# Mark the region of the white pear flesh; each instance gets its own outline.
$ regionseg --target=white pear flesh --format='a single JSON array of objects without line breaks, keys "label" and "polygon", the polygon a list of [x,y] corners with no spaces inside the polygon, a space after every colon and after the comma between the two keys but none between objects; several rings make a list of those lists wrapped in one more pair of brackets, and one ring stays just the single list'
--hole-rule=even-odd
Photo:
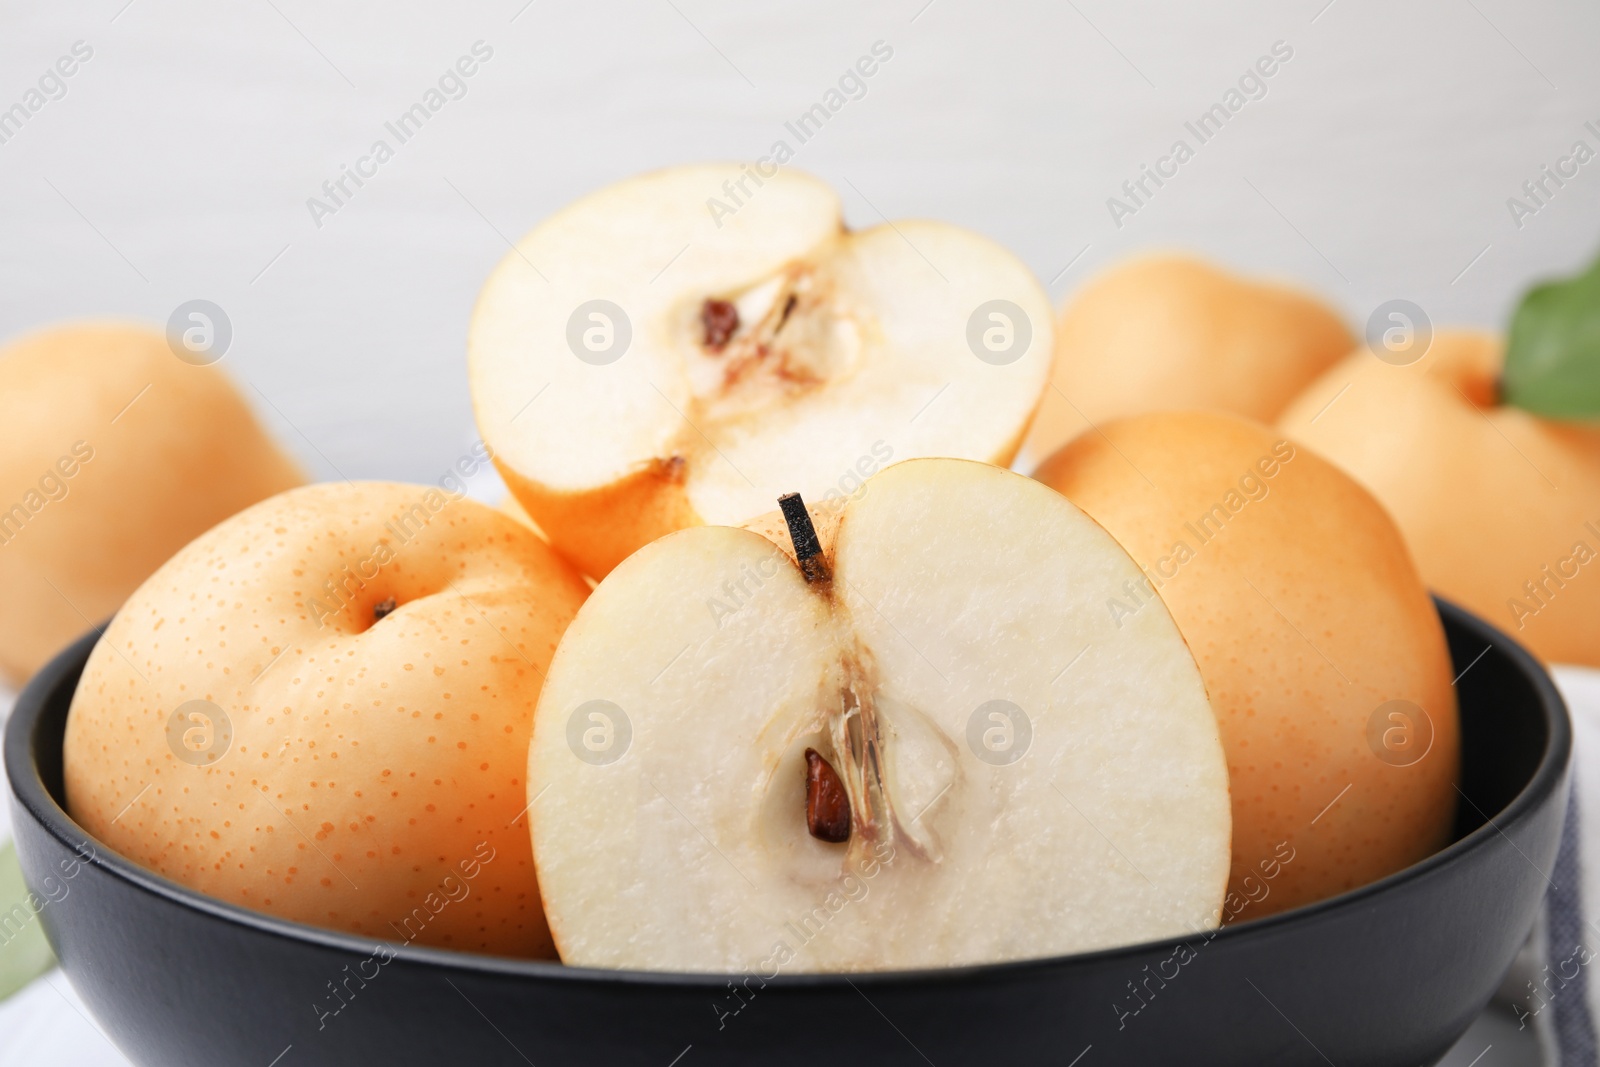
[{"label": "white pear flesh", "polygon": [[[704,523],[736,525],[770,509],[777,494],[797,490],[813,501],[853,489],[885,460],[940,455],[1009,464],[1040,400],[1051,365],[1053,317],[1047,296],[1025,265],[990,240],[944,222],[906,221],[847,232],[836,192],[815,178],[787,169],[745,188],[751,195],[730,215],[708,207],[741,172],[736,166],[683,166],[632,178],[585,196],[541,223],[509,252],[487,280],[475,307],[467,344],[475,416],[511,490],[559,550],[598,578],[632,551],[671,530]],[[701,315],[708,299],[737,306],[740,326],[723,349],[708,346]],[[983,327],[975,336],[1002,350],[980,354],[969,336],[974,315]],[[1017,309],[991,321],[988,305],[997,300]],[[582,310],[597,299],[611,302],[619,314]]]},{"label": "white pear flesh", "polygon": [[[1231,835],[1228,778],[1215,720],[1193,658],[1164,606],[1155,598],[1118,626],[1105,605],[1142,577],[1135,563],[1102,528],[1049,488],[985,463],[927,458],[898,464],[873,477],[840,513],[829,586],[809,585],[786,550],[750,530],[708,526],[674,533],[640,550],[598,585],[561,641],[537,707],[529,770],[530,824],[547,918],[566,964],[670,971],[758,973],[905,969],[1043,957],[1184,935],[1217,925],[1229,870]],[[846,782],[854,820],[848,843],[826,843],[807,832],[804,777],[806,748],[816,748]],[[981,743],[967,741],[974,712],[995,699],[1014,703],[1031,723],[1031,743],[980,713]],[[858,736],[874,719],[882,775],[873,775]]]}]

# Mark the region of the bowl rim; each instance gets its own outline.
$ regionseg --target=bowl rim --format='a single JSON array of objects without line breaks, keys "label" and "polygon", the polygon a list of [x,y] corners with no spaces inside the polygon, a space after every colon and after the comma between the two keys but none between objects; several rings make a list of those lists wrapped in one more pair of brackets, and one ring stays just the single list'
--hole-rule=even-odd
[{"label": "bowl rim", "polygon": [[[627,987],[719,990],[752,972],[685,972],[589,967],[365,938],[273,916],[219,900],[170,880],[119,854],[82,829],[48,792],[33,756],[34,742],[45,707],[66,676],[80,670],[109,621],[92,629],[59,653],[28,682],[18,697],[4,732],[4,761],[15,803],[37,825],[69,850],[92,844],[94,854],[82,860],[118,880],[168,902],[257,933],[357,955],[372,955],[381,948],[397,958],[443,971],[533,980],[613,984]],[[1528,781],[1500,811],[1484,814],[1483,824],[1422,860],[1385,877],[1336,896],[1271,915],[1192,934],[1213,943],[1271,934],[1318,918],[1363,908],[1370,899],[1454,865],[1509,828],[1526,820],[1565,782],[1573,744],[1569,713],[1547,670],[1532,654],[1498,628],[1453,603],[1434,596],[1442,624],[1446,620],[1506,654],[1513,667],[1532,681],[1546,728],[1545,747]],[[993,963],[891,971],[781,973],[771,979],[763,975],[764,987],[812,988],[816,987],[936,985],[980,975],[992,979],[1027,980],[1033,973],[1068,965],[1092,966],[1125,958],[1130,964],[1189,939],[1178,934],[1163,939],[1072,954]],[[1471,664],[1454,679],[1453,686],[1471,669]]]}]

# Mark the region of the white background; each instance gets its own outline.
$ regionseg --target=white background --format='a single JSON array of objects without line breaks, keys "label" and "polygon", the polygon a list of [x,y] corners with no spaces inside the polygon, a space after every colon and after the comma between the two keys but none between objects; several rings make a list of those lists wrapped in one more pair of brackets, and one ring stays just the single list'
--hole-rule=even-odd
[{"label": "white background", "polygon": [[[146,0],[35,4],[0,1],[0,110],[13,104],[78,40],[94,55],[0,152],[0,339],[64,318],[121,317],[161,324],[181,301],[206,297],[229,313],[235,340],[224,361],[270,425],[317,477],[437,479],[474,439],[462,345],[474,293],[510,240],[580,193],[638,171],[691,160],[757,158],[859,58],[881,39],[894,56],[793,161],[839,186],[853,226],[915,215],[955,220],[1012,247],[1060,299],[1100,267],[1138,250],[1177,246],[1317,288],[1358,326],[1380,301],[1406,296],[1441,323],[1499,324],[1530,281],[1577,267],[1600,247],[1600,159],[1518,228],[1505,201],[1581,138],[1600,150],[1600,63],[1600,9],[1593,4],[1499,0],[976,3],[970,0],[756,4],[717,0],[399,4],[248,0],[223,5]],[[1267,87],[1119,229],[1105,202],[1180,135],[1278,40],[1294,50]],[[356,159],[470,47],[481,39],[494,57],[351,201],[317,228],[305,201]],[[35,1064],[110,1061],[59,972],[0,1008],[3,1047]],[[1514,1062],[1509,1037],[1492,1051],[1464,1045],[1453,1061]]]}]

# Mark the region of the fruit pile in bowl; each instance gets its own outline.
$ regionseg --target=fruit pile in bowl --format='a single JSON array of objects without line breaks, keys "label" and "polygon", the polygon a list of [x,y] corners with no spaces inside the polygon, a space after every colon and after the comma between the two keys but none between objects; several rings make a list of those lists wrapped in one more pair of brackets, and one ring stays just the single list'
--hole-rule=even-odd
[{"label": "fruit pile in bowl", "polygon": [[[1483,612],[1484,558],[1544,548],[1568,515],[1543,496],[1542,522],[1474,543],[1392,477],[1358,427],[1405,397],[1319,301],[1182,259],[1141,260],[1085,290],[1057,323],[1026,267],[987,239],[934,221],[846,231],[832,190],[792,171],[765,180],[733,216],[708,219],[702,204],[728,172],[708,165],[652,173],[591,194],[540,223],[493,271],[474,310],[466,356],[482,443],[440,484],[334,483],[307,486],[258,430],[219,371],[173,358],[165,340],[130,327],[54,330],[0,354],[0,398],[33,418],[0,483],[24,501],[9,565],[22,576],[0,622],[17,675],[105,610],[115,617],[36,676],[7,735],[24,867],[38,879],[56,849],[90,857],[78,904],[41,912],[67,968],[128,1047],[153,1062],[240,1062],[312,1020],[275,1024],[266,1003],[314,1004],[307,1062],[338,1062],[358,1037],[417,1063],[431,1045],[407,1014],[444,980],[517,1051],[503,1021],[542,1051],[650,1063],[662,1036],[706,1030],[675,1018],[686,997],[716,998],[707,1060],[803,1062],[825,1044],[841,1062],[881,1062],[853,1020],[810,1049],[782,1046],[782,1023],[851,997],[899,1030],[868,989],[934,1019],[953,1063],[981,1053],[981,1025],[956,1032],[940,998],[1072,1001],[986,1046],[1034,1054],[1104,1000],[1119,1033],[1158,996],[1142,973],[1183,946],[1225,974],[1294,974],[1294,951],[1348,954],[1288,1000],[1374,966],[1371,909],[1431,940],[1471,920],[1455,904],[1476,894],[1516,916],[1428,1014],[1389,1039],[1404,1063],[1454,1037],[1489,993],[1532,918],[1539,887],[1509,864],[1552,856],[1567,758],[1564,712],[1536,663],[1481,622],[1431,601],[1424,579]],[[221,1036],[180,1043],[139,1022],[172,1002],[102,979],[148,954],[153,929],[187,937],[199,973],[263,961],[254,985],[201,980],[191,992],[231,1017]],[[205,465],[152,488],[72,450],[76,479],[47,452],[132,391],[108,386],[95,404],[53,365],[67,359],[155,382],[112,422],[130,422],[118,457],[206,456]],[[1494,417],[1594,474],[1591,430],[1518,412]],[[1493,376],[1494,344],[1435,338],[1438,375]],[[1551,610],[1536,651],[1600,662],[1593,634]],[[1203,1062],[1300,1061],[1309,1051],[1258,1031]],[[1439,463],[1485,443],[1436,388]],[[1153,1032],[1192,1037],[1215,990],[1196,978]],[[461,480],[492,461],[512,494],[499,510],[467,498]],[[582,1030],[576,1011],[639,1012],[653,1032]],[[68,492],[20,495],[38,467]],[[1333,1048],[1380,1048],[1357,1027]],[[1025,444],[1035,475],[1008,470]],[[1458,389],[1463,412],[1490,395]]]}]

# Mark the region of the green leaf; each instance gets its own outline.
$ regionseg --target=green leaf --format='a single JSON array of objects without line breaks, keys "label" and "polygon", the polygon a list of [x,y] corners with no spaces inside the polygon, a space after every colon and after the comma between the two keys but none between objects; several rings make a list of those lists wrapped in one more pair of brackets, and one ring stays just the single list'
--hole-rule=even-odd
[{"label": "green leaf", "polygon": [[1503,384],[1505,401],[1535,414],[1556,419],[1600,419],[1600,259],[1586,271],[1572,278],[1541,284],[1528,292],[1512,318],[1505,363]]},{"label": "green leaf", "polygon": [[23,880],[14,844],[7,840],[0,848],[0,1001],[10,996],[54,965],[55,959],[44,934],[40,920]]}]

